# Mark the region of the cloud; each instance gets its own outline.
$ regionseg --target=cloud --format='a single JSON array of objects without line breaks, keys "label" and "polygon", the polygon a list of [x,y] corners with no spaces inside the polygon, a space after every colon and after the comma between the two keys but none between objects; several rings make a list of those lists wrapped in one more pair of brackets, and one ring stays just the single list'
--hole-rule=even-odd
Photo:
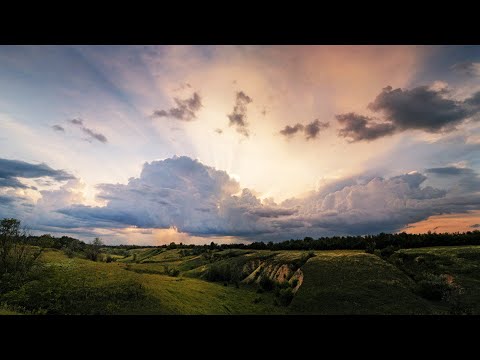
[{"label": "cloud", "polygon": [[383,115],[383,121],[379,122],[374,118],[352,113],[336,115],[337,121],[345,126],[339,132],[339,136],[348,138],[352,141],[373,140],[396,133],[412,129],[421,130],[432,133],[455,131],[455,126],[476,115],[480,110],[480,91],[462,101],[449,98],[450,92],[447,88],[435,88],[424,86],[420,86],[410,90],[394,89],[390,86],[386,86],[382,91],[367,107],[372,111]]},{"label": "cloud", "polygon": [[61,132],[65,132],[65,130],[62,126],[58,125],[53,125],[52,128],[53,130]]},{"label": "cloud", "polygon": [[219,128],[218,128],[214,130],[217,134],[222,134],[223,132],[223,130]]},{"label": "cloud", "polygon": [[304,130],[304,126],[302,124],[298,123],[297,124],[293,126],[287,125],[284,129],[280,131],[281,134],[285,136],[290,137],[297,133],[298,132],[300,132]]},{"label": "cloud", "polygon": [[461,168],[453,166],[450,166],[446,167],[431,168],[424,170],[428,173],[430,173],[442,176],[442,175],[446,176],[467,175],[474,174],[473,170],[469,168]]},{"label": "cloud", "polygon": [[[412,223],[427,219],[431,216],[452,213],[463,213],[480,208],[480,178],[473,169],[450,166],[426,169],[425,174],[414,171],[404,174],[387,178],[376,176],[356,176],[329,183],[302,198],[286,200],[277,205],[272,199],[261,200],[252,189],[241,188],[239,183],[226,173],[187,157],[175,157],[145,164],[139,177],[130,179],[127,184],[100,184],[98,198],[107,202],[105,206],[86,206],[83,194],[83,185],[69,174],[59,170],[53,170],[44,164],[36,165],[10,160],[0,160],[2,179],[15,180],[15,176],[38,177],[49,176],[59,180],[69,180],[58,189],[40,191],[41,198],[35,203],[21,204],[22,196],[14,193],[14,188],[0,194],[0,213],[19,217],[35,229],[50,231],[76,233],[89,236],[99,229],[114,231],[132,227],[147,229],[174,229],[195,236],[237,236],[250,237],[259,240],[282,240],[286,238],[310,236],[316,237],[343,234],[360,234],[397,231]],[[443,177],[449,182],[448,187],[438,188],[426,185],[429,178],[426,174]]]},{"label": "cloud", "polygon": [[83,120],[79,119],[71,119],[70,122],[71,123],[75,125],[83,125]]},{"label": "cloud", "polygon": [[423,185],[427,178],[424,174],[414,172],[387,179],[376,177],[364,183],[346,186],[341,189],[330,193],[318,192],[298,202],[300,206],[296,219],[309,224],[311,233],[330,232],[334,234],[361,234],[398,231],[408,224],[426,219],[430,216],[447,213],[458,213],[480,208],[480,196],[466,188],[461,191],[449,191],[442,189],[438,189]]},{"label": "cloud", "polygon": [[480,228],[480,224],[473,224],[469,227],[477,229],[478,228]]},{"label": "cloud", "polygon": [[457,63],[452,66],[451,69],[455,72],[462,75],[471,76],[480,76],[480,63],[476,62],[460,62],[462,63]]},{"label": "cloud", "polygon": [[0,205],[5,204],[10,204],[17,200],[17,197],[9,195],[0,195]]},{"label": "cloud", "polygon": [[246,122],[247,116],[247,105],[253,101],[251,98],[242,91],[236,92],[236,99],[234,108],[231,114],[226,115],[229,119],[229,125],[232,126],[232,125],[236,126],[236,130],[241,134],[247,137],[249,136],[248,125],[247,120]]},{"label": "cloud", "polygon": [[84,126],[84,123],[82,119],[70,119],[72,120],[68,121],[74,125],[79,126],[82,131],[90,137],[99,141],[103,143],[107,143],[108,141],[106,137],[104,135]]},{"label": "cloud", "polygon": [[[104,184],[99,186],[99,198],[107,201],[107,206],[93,207],[80,204],[61,208],[57,212],[95,227],[106,226],[116,228],[132,226],[163,229],[174,228],[192,235],[209,236],[215,235],[246,236],[262,239],[283,239],[296,236],[319,236],[339,234],[361,234],[400,230],[409,224],[426,219],[431,216],[448,213],[460,213],[480,208],[480,180],[474,171],[462,171],[467,175],[452,178],[453,183],[447,188],[437,188],[426,185],[427,176],[415,171],[405,174],[386,178],[371,176],[361,176],[344,179],[329,184],[303,198],[287,200],[278,205],[270,199],[261,201],[252,190],[244,189],[225,172],[204,165],[187,157],[176,157],[164,160],[146,163],[139,178],[131,178],[127,184]],[[438,170],[431,168],[427,173],[455,172],[451,170]]]},{"label": "cloud", "polygon": [[30,188],[17,179],[20,178],[34,178],[49,177],[57,181],[63,181],[73,179],[74,176],[63,170],[57,170],[53,169],[44,163],[40,164],[33,164],[17,160],[0,159],[0,187],[25,188]]},{"label": "cloud", "polygon": [[91,129],[83,127],[82,130],[85,133],[91,137],[103,143],[107,143],[107,139],[103,134],[99,133],[97,133]]},{"label": "cloud", "polygon": [[396,130],[394,125],[390,123],[381,123],[375,122],[373,118],[361,115],[352,112],[350,113],[336,115],[335,118],[340,124],[344,126],[338,133],[340,137],[344,137],[353,142],[365,140],[368,141],[374,140],[378,138],[393,134]]},{"label": "cloud", "polygon": [[178,105],[167,110],[158,110],[154,111],[153,116],[156,117],[168,117],[184,121],[191,121],[196,119],[196,114],[202,106],[201,96],[196,92],[194,92],[191,98],[184,99],[174,98],[174,102]]},{"label": "cloud", "polygon": [[284,129],[280,131],[280,135],[281,134],[287,137],[291,137],[297,133],[302,132],[306,135],[307,140],[311,139],[316,138],[320,131],[329,127],[329,122],[321,122],[317,119],[308,124],[304,126],[305,125],[298,123],[293,126],[287,125]]},{"label": "cloud", "polygon": [[379,94],[373,102],[368,105],[369,109],[375,112],[382,112],[387,120],[392,122],[399,130],[414,129],[421,129],[430,132],[437,132],[441,130],[448,130],[468,117],[469,113],[462,104],[461,102],[446,98],[448,91],[444,89],[440,90],[434,90],[426,86],[421,86],[410,90],[394,89],[389,85]]},{"label": "cloud", "polygon": [[309,139],[316,138],[317,135],[320,131],[329,127],[329,123],[327,122],[321,122],[317,119],[312,122],[306,125],[304,131],[306,135],[306,139],[308,140]]},{"label": "cloud", "polygon": [[82,205],[67,206],[57,211],[62,214],[89,222],[93,226],[98,226],[97,222],[109,222],[115,226],[136,226],[146,228],[177,228],[181,231],[196,235],[241,235],[271,232],[273,228],[268,219],[291,215],[296,211],[271,204],[265,205],[248,189],[240,189],[240,185],[225,172],[204,165],[187,157],[176,157],[144,164],[140,177],[130,179],[128,184],[103,184],[99,186],[99,198],[109,201],[105,207],[93,207]]}]

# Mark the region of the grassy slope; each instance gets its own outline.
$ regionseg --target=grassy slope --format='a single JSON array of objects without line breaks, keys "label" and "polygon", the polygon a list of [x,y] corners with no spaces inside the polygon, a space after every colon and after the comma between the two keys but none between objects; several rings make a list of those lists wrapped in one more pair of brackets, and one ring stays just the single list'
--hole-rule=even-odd
[{"label": "grassy slope", "polygon": [[0,315],[21,315],[20,313],[13,311],[3,308],[0,307]]},{"label": "grassy slope", "polygon": [[[142,303],[140,307],[133,307],[129,313],[136,314],[262,314],[279,313],[286,310],[273,306],[270,294],[257,295],[253,289],[245,288],[236,289],[233,285],[227,287],[222,284],[206,282],[198,279],[179,277],[173,277],[157,274],[140,273],[125,270],[127,266],[134,267],[154,266],[157,264],[126,264],[117,262],[111,263],[99,263],[77,258],[70,259],[64,256],[62,252],[56,251],[47,251],[44,256],[44,260],[51,266],[60,270],[68,268],[75,271],[71,273],[81,277],[88,277],[88,281],[94,281],[99,285],[131,279],[144,285],[149,296],[147,301]],[[253,300],[258,297],[262,299],[256,305]]]},{"label": "grassy slope", "polygon": [[[462,296],[466,304],[471,310],[473,314],[480,314],[480,246],[452,246],[448,247],[437,247],[410,249],[401,250],[397,253],[406,255],[400,266],[407,273],[414,277],[417,274],[424,271],[438,275],[446,274],[453,276],[453,281],[464,289]],[[417,261],[421,258],[424,261]]]},{"label": "grassy slope", "polygon": [[308,260],[302,268],[304,275],[304,282],[290,305],[291,311],[301,313],[334,314],[401,314],[430,313],[430,303],[412,293],[413,281],[392,265],[387,263],[375,255],[366,254],[360,251],[345,251],[328,251],[316,252],[316,256]]},{"label": "grassy slope", "polygon": [[[137,302],[130,302],[119,308],[118,313],[143,314],[270,314],[293,313],[344,314],[417,314],[442,313],[442,306],[417,296],[414,292],[413,274],[424,271],[426,266],[431,273],[453,275],[454,281],[465,289],[464,297],[476,315],[480,313],[480,246],[463,246],[410,249],[400,250],[397,254],[406,254],[398,268],[376,256],[359,251],[315,251],[316,256],[308,260],[302,267],[304,281],[289,307],[274,306],[272,293],[257,294],[254,287],[242,285],[238,289],[231,285],[225,286],[221,283],[206,282],[198,277],[210,263],[200,255],[182,256],[179,250],[136,249],[138,263],[128,262],[132,257],[111,263],[94,262],[78,258],[69,259],[60,251],[50,250],[43,253],[43,260],[55,273],[55,280],[71,286],[81,286],[81,281],[86,281],[94,288],[103,289],[107,286],[130,281],[140,283],[146,288],[147,298]],[[268,259],[275,262],[286,263],[299,259],[305,252],[295,251],[263,251],[228,250],[216,253],[221,257],[217,262],[243,263],[248,259]],[[179,277],[163,276],[164,265],[182,270]],[[0,307],[0,315],[15,313]],[[419,257],[426,258],[425,262],[415,261]]]}]

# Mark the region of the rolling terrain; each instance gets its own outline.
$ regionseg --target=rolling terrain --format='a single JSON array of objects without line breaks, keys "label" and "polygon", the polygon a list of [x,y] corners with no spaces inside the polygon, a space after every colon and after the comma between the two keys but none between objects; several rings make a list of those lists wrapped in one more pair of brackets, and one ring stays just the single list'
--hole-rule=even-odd
[{"label": "rolling terrain", "polygon": [[32,313],[37,314],[453,314],[480,314],[480,246],[451,246],[398,250],[387,257],[378,253],[370,254],[360,250],[294,251],[249,250],[237,249],[200,251],[193,249],[146,248],[120,251],[116,248],[102,248],[102,257],[108,261],[90,261],[78,254],[68,257],[62,250],[46,249],[41,256],[42,268],[38,276],[19,288],[1,296],[0,314]]}]

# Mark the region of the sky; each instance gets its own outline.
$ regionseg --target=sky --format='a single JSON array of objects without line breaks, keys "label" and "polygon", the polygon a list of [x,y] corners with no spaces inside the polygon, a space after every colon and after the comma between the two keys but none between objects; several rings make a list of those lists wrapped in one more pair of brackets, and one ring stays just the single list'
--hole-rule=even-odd
[{"label": "sky", "polygon": [[34,234],[69,235],[89,242],[97,235],[110,244],[220,243],[286,240],[292,238],[373,234],[381,232],[450,232],[480,229],[480,46],[70,46],[0,46],[0,218],[17,217]]}]

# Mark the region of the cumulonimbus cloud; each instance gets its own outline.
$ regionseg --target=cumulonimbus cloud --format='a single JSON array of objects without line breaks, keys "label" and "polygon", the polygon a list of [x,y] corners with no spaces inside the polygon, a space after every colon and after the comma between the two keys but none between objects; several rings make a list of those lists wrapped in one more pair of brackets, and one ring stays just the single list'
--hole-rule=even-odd
[{"label": "cumulonimbus cloud", "polygon": [[[68,180],[66,184],[55,190],[41,190],[41,198],[36,202],[20,206],[21,197],[13,192],[0,192],[0,215],[20,216],[39,229],[67,229],[86,232],[97,228],[118,229],[129,227],[167,229],[172,227],[192,235],[209,236],[239,236],[265,240],[280,240],[293,237],[361,234],[398,231],[412,223],[426,219],[431,216],[449,213],[459,213],[480,209],[480,178],[473,169],[448,166],[425,169],[425,174],[416,172],[385,178],[374,176],[356,176],[330,183],[302,198],[292,198],[277,204],[271,199],[261,200],[254,191],[244,188],[226,173],[187,157],[175,157],[145,164],[139,177],[130,179],[127,184],[100,184],[98,198],[106,202],[105,206],[88,206],[83,203],[81,192],[76,190],[80,183],[73,176],[61,170],[55,170],[44,164],[35,165],[12,160],[0,160],[0,178],[10,180],[20,177],[32,178],[50,176],[57,180]],[[428,185],[429,176],[441,178],[447,185],[441,189]]]},{"label": "cumulonimbus cloud", "polygon": [[382,115],[382,120],[350,112],[343,114],[336,115],[337,121],[344,127],[339,130],[339,136],[344,137],[352,141],[369,141],[408,130],[420,130],[431,133],[446,132],[454,130],[456,126],[478,114],[480,110],[480,91],[463,100],[455,100],[450,97],[450,91],[444,88],[440,89],[424,86],[420,86],[409,90],[397,89],[387,86],[382,91],[368,106],[371,111]]},{"label": "cumulonimbus cloud", "polygon": [[200,95],[196,92],[194,92],[191,98],[184,99],[174,98],[174,101],[177,105],[167,110],[158,110],[154,111],[153,116],[156,117],[168,117],[179,120],[186,121],[191,121],[195,119],[197,112],[201,109],[202,105],[202,101]]},{"label": "cumulonimbus cloud", "polygon": [[301,236],[308,234],[315,236],[330,234],[359,234],[400,230],[408,224],[426,219],[430,216],[445,213],[469,211],[480,207],[480,180],[475,172],[464,170],[464,176],[454,177],[448,190],[423,185],[428,177],[418,171],[385,179],[380,177],[360,177],[343,180],[320,189],[305,198],[287,200],[279,204],[269,201],[262,201],[248,189],[241,189],[239,184],[226,173],[204,165],[187,157],[177,157],[160,161],[146,163],[139,178],[130,179],[127,185],[105,184],[99,186],[101,199],[108,201],[105,207],[95,207],[76,205],[59,209],[60,213],[92,223],[108,222],[116,226],[135,226],[147,228],[167,228],[174,226],[181,231],[196,235],[220,235],[283,238],[296,235]]},{"label": "cumulonimbus cloud", "polygon": [[242,91],[236,92],[236,99],[234,107],[232,113],[227,115],[229,122],[229,126],[235,126],[237,131],[238,132],[246,137],[250,136],[249,135],[248,125],[247,118],[247,105],[253,101],[252,98],[247,95]]}]

